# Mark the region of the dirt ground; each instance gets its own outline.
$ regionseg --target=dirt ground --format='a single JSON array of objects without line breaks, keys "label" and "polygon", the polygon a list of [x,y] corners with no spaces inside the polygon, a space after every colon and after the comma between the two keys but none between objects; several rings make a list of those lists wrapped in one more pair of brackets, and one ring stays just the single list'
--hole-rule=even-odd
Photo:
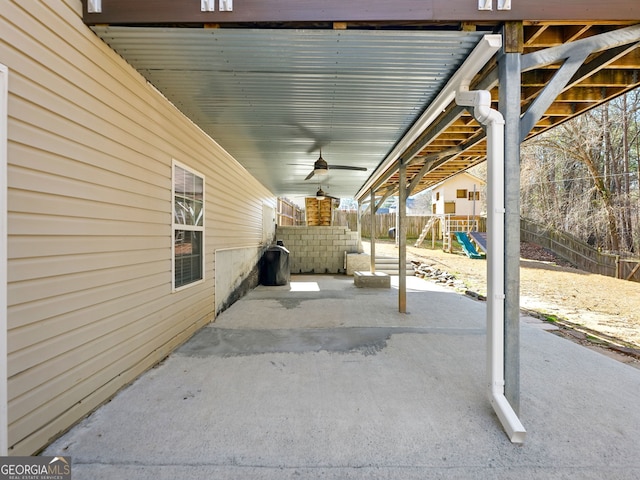
[{"label": "dirt ground", "polygon": [[[589,273],[572,268],[549,252],[535,245],[523,243],[521,248],[520,289],[520,304],[522,309],[534,312],[549,319],[563,320],[580,327],[599,332],[636,347],[640,347],[640,283],[627,281]],[[474,260],[461,253],[448,254],[439,249],[417,248],[407,245],[407,258],[435,265],[464,282],[468,290],[486,296],[486,260]],[[376,252],[384,256],[385,252],[397,256],[397,248],[392,244],[376,243]]]}]

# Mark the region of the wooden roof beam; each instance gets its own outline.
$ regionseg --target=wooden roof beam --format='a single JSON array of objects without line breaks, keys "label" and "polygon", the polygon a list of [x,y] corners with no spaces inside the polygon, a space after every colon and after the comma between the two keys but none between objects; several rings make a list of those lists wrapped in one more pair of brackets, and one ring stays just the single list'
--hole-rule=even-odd
[{"label": "wooden roof beam", "polygon": [[565,43],[571,41],[575,41],[585,37],[587,32],[592,33],[593,31],[592,25],[588,24],[584,25],[570,25],[563,27],[563,34]]},{"label": "wooden roof beam", "polygon": [[636,48],[636,49],[617,59],[610,64],[607,68],[626,69],[640,69],[640,48]]},{"label": "wooden roof beam", "polygon": [[524,46],[536,45],[538,40],[550,26],[545,24],[541,25],[535,24],[537,25],[527,26],[523,27],[524,41]]},{"label": "wooden roof beam", "polygon": [[[625,89],[622,87],[599,87],[591,86],[589,87],[575,87],[562,93],[556,98],[555,103],[562,102],[568,102],[572,103],[579,102],[587,102],[591,103],[595,101],[600,101],[604,98],[609,98],[623,93]],[[542,88],[527,88],[523,90],[522,97],[523,101],[530,101]]]},{"label": "wooden roof beam", "polygon": [[534,19],[545,21],[572,19],[576,21],[614,21],[623,18],[640,19],[640,2],[624,0],[582,0],[578,2],[559,2],[555,0],[537,0],[533,2],[513,1],[510,10],[480,11],[476,1],[429,0],[349,0],[325,0],[321,2],[306,0],[243,0],[234,4],[232,11],[201,11],[201,2],[197,0],[101,0],[101,11],[88,13],[88,0],[82,0],[84,22],[89,25],[104,24],[130,25],[135,24],[203,24],[284,22],[328,22],[333,29],[333,22],[448,22],[473,22],[484,23]]},{"label": "wooden roof beam", "polygon": [[538,68],[563,62],[571,55],[575,55],[585,52],[594,53],[626,45],[637,43],[640,39],[640,24],[638,24],[579,40],[555,47],[549,48],[523,55],[521,63],[523,72]]},{"label": "wooden roof beam", "polygon": [[[588,87],[591,86],[600,86],[604,87],[615,86],[623,86],[634,85],[638,83],[638,72],[633,69],[607,69],[605,68],[587,78],[584,79],[574,86]],[[533,87],[544,87],[553,78],[555,71],[551,70],[539,70],[524,73],[522,77],[522,84],[524,88]]]}]

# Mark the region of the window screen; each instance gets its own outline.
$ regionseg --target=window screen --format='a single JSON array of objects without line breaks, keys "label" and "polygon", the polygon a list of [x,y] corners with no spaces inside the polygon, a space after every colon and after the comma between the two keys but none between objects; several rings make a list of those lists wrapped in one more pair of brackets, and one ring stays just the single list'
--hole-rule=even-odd
[{"label": "window screen", "polygon": [[[480,192],[478,191],[472,192],[474,191],[469,191],[468,195],[468,199],[471,201],[475,199],[475,200],[480,200]],[[474,197],[475,195],[475,198]]]},{"label": "window screen", "polygon": [[174,288],[179,288],[203,279],[203,273],[204,255],[203,251],[204,229],[204,177],[186,168],[174,163],[173,168],[173,194],[174,214],[173,224],[174,246]]}]

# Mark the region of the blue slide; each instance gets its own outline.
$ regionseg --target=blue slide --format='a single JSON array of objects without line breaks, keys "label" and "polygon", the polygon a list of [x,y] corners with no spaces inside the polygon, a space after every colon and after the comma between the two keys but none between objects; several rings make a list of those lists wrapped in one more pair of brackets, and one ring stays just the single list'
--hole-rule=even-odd
[{"label": "blue slide", "polygon": [[458,242],[462,247],[463,250],[467,256],[473,259],[481,259],[485,257],[478,253],[472,243],[469,239],[466,233],[462,232],[455,232],[455,235]]},{"label": "blue slide", "polygon": [[471,238],[476,244],[479,248],[481,250],[485,253],[487,252],[487,233],[485,232],[481,232],[473,231],[468,234]]}]

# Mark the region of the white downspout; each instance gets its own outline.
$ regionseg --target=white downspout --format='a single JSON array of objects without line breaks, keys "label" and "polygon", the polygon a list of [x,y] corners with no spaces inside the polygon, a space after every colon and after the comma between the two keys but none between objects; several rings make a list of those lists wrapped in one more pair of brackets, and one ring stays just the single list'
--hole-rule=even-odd
[{"label": "white downspout", "polygon": [[501,113],[491,107],[491,93],[485,90],[469,91],[467,85],[462,85],[456,96],[456,104],[473,108],[473,115],[478,122],[486,126],[487,142],[488,182],[487,215],[487,240],[488,244],[487,267],[487,364],[490,401],[510,440],[514,443],[524,443],[526,431],[504,394],[504,256],[504,217],[505,213],[504,198],[504,119]]}]

